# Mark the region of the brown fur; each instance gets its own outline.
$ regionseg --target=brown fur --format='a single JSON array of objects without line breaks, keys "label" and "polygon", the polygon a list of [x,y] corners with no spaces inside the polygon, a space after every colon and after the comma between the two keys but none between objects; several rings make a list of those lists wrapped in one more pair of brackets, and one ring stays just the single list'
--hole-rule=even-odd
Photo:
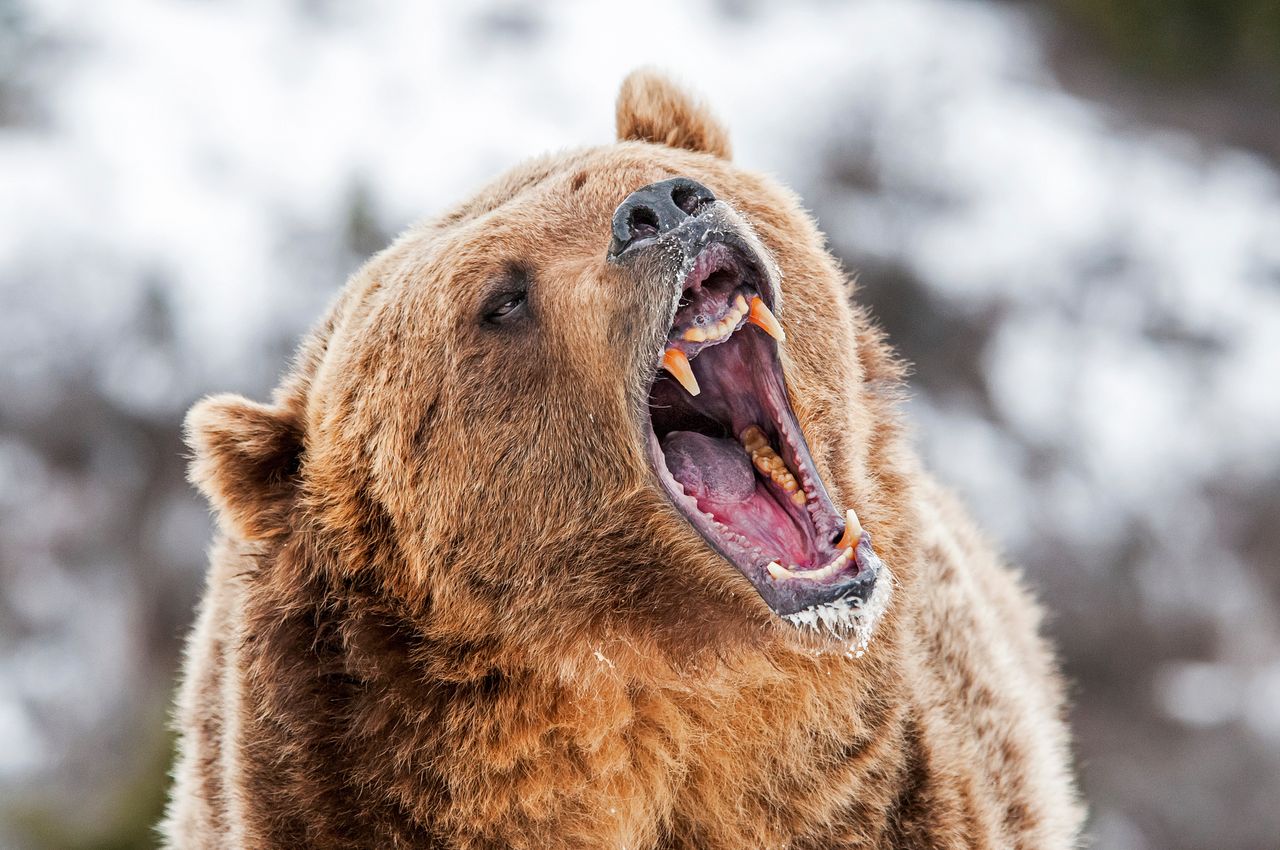
[{"label": "brown fur", "polygon": [[[195,481],[215,507],[221,524],[200,619],[189,642],[180,706],[181,754],[163,834],[173,847],[1062,848],[1074,846],[1081,815],[1069,773],[1060,681],[1038,630],[1039,610],[950,497],[923,472],[903,439],[895,412],[902,372],[795,197],[771,181],[730,164],[726,132],[679,90],[650,72],[628,78],[618,104],[619,144],[535,159],[449,214],[408,232],[359,271],[308,340],[271,405],[223,395],[200,402],[187,418]],[[611,211],[632,189],[678,174],[702,181],[750,222],[782,272],[785,371],[797,414],[835,503],[855,505],[897,583],[865,656],[854,659],[773,616],[742,575],[717,556],[661,496],[642,452],[639,412],[667,327],[654,285],[605,262]],[[531,325],[498,333],[475,320],[480,301],[516,262],[533,276]]]}]

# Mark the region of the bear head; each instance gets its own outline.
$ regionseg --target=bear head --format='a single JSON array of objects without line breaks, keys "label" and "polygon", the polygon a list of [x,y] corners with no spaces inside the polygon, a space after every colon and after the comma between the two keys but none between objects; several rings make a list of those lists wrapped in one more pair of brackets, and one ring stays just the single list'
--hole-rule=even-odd
[{"label": "bear head", "polygon": [[701,105],[656,72],[639,71],[625,81],[617,105],[618,143],[542,157],[518,167],[446,214],[408,231],[356,273],[301,349],[293,368],[269,405],[225,395],[202,400],[187,417],[195,481],[218,510],[225,534],[256,557],[265,580],[361,582],[440,635],[536,651],[569,642],[652,647],[671,657],[777,642],[823,652],[869,637],[894,585],[910,581],[903,510],[908,477],[893,414],[901,371],[873,325],[851,301],[852,287],[793,192],[732,162],[726,132]]}]

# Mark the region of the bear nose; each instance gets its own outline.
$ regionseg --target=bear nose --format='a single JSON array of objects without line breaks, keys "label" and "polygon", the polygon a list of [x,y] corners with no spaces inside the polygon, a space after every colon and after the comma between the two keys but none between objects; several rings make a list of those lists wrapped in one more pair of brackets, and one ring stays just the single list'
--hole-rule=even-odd
[{"label": "bear nose", "polygon": [[672,230],[691,217],[695,217],[716,200],[712,192],[699,182],[683,177],[676,177],[644,186],[630,194],[617,208],[612,218],[612,238],[609,251],[610,258],[617,258],[634,246]]}]

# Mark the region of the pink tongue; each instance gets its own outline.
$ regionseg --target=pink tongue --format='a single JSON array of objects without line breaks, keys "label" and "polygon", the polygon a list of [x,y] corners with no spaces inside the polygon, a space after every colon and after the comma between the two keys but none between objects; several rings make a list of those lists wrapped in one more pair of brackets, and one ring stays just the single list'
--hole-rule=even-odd
[{"label": "pink tongue", "polygon": [[765,485],[758,482],[751,463],[744,449],[736,441],[714,438],[695,432],[673,431],[662,440],[662,447],[668,469],[688,494],[696,499],[698,507],[743,535],[767,558],[780,560],[789,565],[813,566],[815,557],[803,533],[784,508],[769,494]]},{"label": "pink tongue", "polygon": [[756,486],[753,468],[744,450],[736,441],[713,438],[696,432],[674,431],[664,437],[662,445],[668,469],[689,495],[694,496],[703,509],[718,514],[729,508],[743,504],[753,496]]}]

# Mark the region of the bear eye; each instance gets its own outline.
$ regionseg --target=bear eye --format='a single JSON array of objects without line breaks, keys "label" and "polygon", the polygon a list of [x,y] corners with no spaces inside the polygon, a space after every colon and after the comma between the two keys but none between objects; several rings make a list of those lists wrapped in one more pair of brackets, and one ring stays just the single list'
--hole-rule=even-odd
[{"label": "bear eye", "polygon": [[505,318],[517,310],[525,303],[526,297],[526,293],[520,292],[513,294],[500,304],[488,312],[487,317],[490,321],[496,321]]},{"label": "bear eye", "polygon": [[527,309],[529,278],[528,272],[521,267],[512,266],[507,272],[499,287],[485,299],[481,312],[486,323],[497,325],[506,323],[518,318],[525,313]]}]

